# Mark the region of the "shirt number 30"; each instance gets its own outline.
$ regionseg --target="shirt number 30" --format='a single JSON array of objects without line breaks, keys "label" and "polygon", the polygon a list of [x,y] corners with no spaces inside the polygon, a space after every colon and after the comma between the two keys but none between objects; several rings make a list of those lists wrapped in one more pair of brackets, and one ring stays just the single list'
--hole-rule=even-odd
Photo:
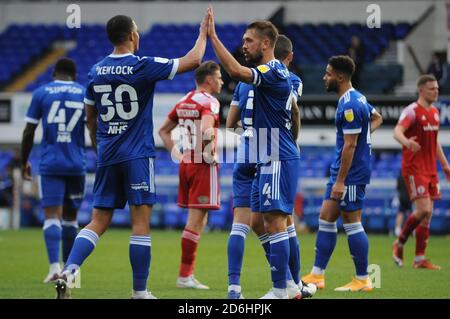
[{"label": "shirt number 30", "polygon": [[[122,84],[117,87],[114,92],[115,104],[110,99],[110,95],[113,91],[111,85],[95,85],[93,88],[96,93],[103,93],[101,99],[101,105],[107,107],[107,112],[104,114],[100,114],[101,119],[105,122],[107,122],[113,119],[116,113],[121,119],[126,120],[130,120],[134,118],[138,113],[139,109],[137,94],[136,90],[131,86],[127,84]],[[130,109],[127,113],[124,108],[123,101],[123,93],[127,93],[129,97],[130,105]]]}]

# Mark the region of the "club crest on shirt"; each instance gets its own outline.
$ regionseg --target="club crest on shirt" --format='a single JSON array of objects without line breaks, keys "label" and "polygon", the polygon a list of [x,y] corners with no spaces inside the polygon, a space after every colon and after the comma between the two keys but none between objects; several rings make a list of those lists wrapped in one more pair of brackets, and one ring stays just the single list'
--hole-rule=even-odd
[{"label": "club crest on shirt", "polygon": [[354,119],[354,114],[352,109],[347,109],[349,110],[345,110],[344,113],[345,118],[347,121],[348,122],[352,122]]},{"label": "club crest on shirt", "polygon": [[265,73],[266,73],[271,69],[266,65],[259,65],[257,68],[260,72],[264,74]]}]

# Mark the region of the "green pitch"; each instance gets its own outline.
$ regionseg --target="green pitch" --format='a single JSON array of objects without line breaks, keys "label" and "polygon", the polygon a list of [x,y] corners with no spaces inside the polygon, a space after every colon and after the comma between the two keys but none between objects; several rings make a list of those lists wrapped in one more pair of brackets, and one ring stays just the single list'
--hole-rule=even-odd
[{"label": "green pitch", "polygon": [[[391,260],[391,249],[392,237],[373,235],[369,236],[370,244],[369,264],[379,264],[381,275],[381,288],[369,293],[334,293],[333,288],[347,283],[355,272],[349,253],[345,235],[339,234],[338,243],[329,265],[326,276],[326,289],[319,291],[314,298],[450,298],[450,259],[449,238],[433,236],[429,239],[428,257],[435,263],[443,267],[442,271],[416,270],[412,268],[414,237],[407,243],[405,254],[406,258],[404,269],[398,269]],[[180,257],[180,231],[152,231],[152,257],[150,279],[148,287],[158,298],[188,299],[193,298],[225,298],[227,290],[227,246],[228,232],[214,232],[206,233],[202,236],[197,257],[195,274],[198,279],[212,288],[208,291],[200,291],[177,289],[175,285]],[[54,298],[55,293],[52,285],[44,285],[42,281],[48,270],[48,266],[41,229],[14,231],[0,231],[0,298]],[[131,279],[131,269],[128,259],[128,251],[129,231],[113,229],[107,232],[100,240],[96,249],[83,266],[81,274],[81,288],[73,291],[73,298],[130,298],[132,284]],[[243,294],[247,298],[258,298],[265,294],[271,286],[270,275],[263,252],[255,235],[250,235],[247,239],[242,277]],[[301,245],[302,273],[309,272],[313,263],[315,234],[299,235]]]}]

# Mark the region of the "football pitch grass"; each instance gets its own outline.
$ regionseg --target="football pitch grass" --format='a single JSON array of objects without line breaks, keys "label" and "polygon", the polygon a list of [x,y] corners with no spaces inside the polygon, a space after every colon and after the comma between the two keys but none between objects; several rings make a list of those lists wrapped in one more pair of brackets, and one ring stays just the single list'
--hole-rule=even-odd
[{"label": "football pitch grass", "polygon": [[[450,236],[431,236],[428,246],[428,257],[443,268],[439,271],[417,270],[412,267],[415,239],[411,238],[407,244],[405,251],[405,266],[401,269],[394,265],[391,256],[391,245],[394,238],[386,235],[369,235],[370,248],[369,263],[378,265],[380,270],[381,287],[369,293],[349,293],[333,292],[334,288],[349,282],[354,273],[354,267],[349,252],[345,234],[340,233],[337,245],[326,272],[326,289],[318,291],[314,298],[450,298]],[[150,277],[148,288],[157,298],[172,299],[226,299],[227,285],[227,246],[228,232],[205,232],[201,238],[197,257],[195,275],[201,282],[210,286],[211,290],[192,290],[175,288],[180,258],[180,239],[181,231],[168,231],[154,230],[152,234],[152,259]],[[0,231],[0,298],[36,298],[51,299],[55,297],[54,285],[42,283],[48,268],[41,229],[27,229],[16,231]],[[113,298],[130,299],[132,280],[128,254],[129,230],[111,229],[100,239],[94,252],[83,265],[81,275],[81,288],[73,290],[73,298],[81,299]],[[263,296],[271,286],[270,275],[263,251],[256,236],[252,234],[247,237],[241,281],[244,296],[251,299]],[[309,273],[314,259],[315,234],[299,234],[301,250],[302,274]]]}]

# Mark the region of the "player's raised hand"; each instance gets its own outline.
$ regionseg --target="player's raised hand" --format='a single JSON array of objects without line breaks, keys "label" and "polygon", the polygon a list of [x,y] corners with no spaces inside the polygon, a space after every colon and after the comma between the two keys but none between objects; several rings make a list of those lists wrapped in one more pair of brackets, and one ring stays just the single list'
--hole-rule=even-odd
[{"label": "player's raised hand", "polygon": [[209,18],[208,29],[208,36],[211,37],[216,35],[215,24],[214,18],[214,14],[212,6],[209,6],[207,11],[208,13]]},{"label": "player's raised hand", "polygon": [[333,186],[332,188],[330,197],[335,200],[340,200],[343,198],[345,190],[345,186],[344,183],[340,183],[336,182]]},{"label": "player's raised hand", "polygon": [[446,166],[448,167],[443,167],[443,169],[445,176],[448,181],[450,181],[450,166]]},{"label": "player's raised hand", "polygon": [[414,153],[420,150],[421,148],[420,144],[419,144],[416,142],[417,138],[417,136],[414,136],[408,139],[408,146],[407,148],[411,150]]},{"label": "player's raised hand", "polygon": [[24,166],[22,166],[22,177],[24,180],[28,180],[30,181],[32,180],[31,169],[31,165],[28,161],[27,164]]},{"label": "player's raised hand", "polygon": [[200,26],[199,33],[201,37],[205,37],[206,38],[208,32],[209,18],[209,8],[208,8],[202,21]]}]

